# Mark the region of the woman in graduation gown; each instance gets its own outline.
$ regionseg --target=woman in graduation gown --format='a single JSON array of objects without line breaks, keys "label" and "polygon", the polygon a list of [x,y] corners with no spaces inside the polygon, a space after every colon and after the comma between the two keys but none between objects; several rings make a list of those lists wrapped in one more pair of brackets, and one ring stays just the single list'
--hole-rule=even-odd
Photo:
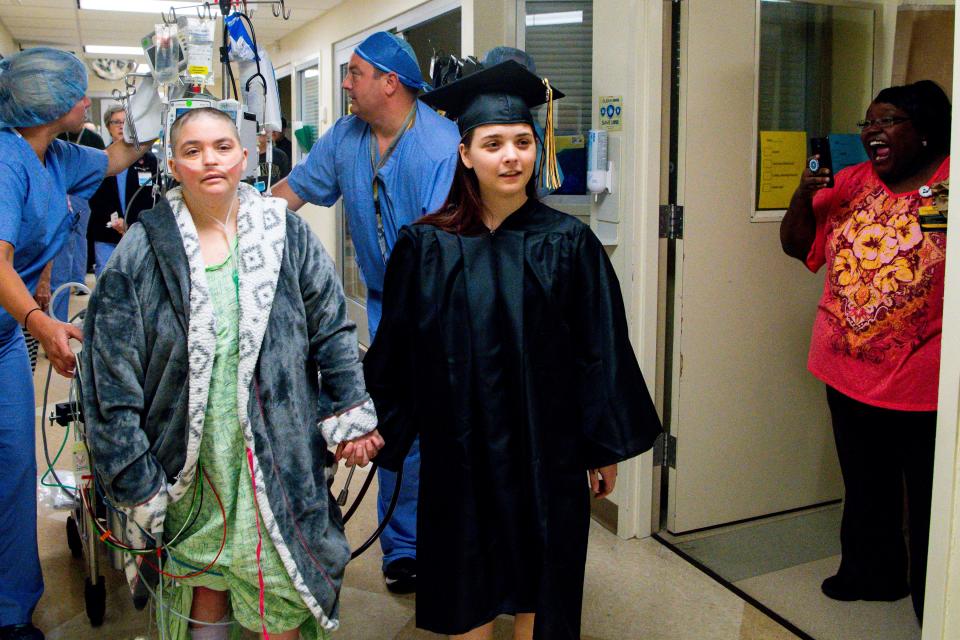
[{"label": "woman in graduation gown", "polygon": [[[614,489],[617,463],[648,450],[662,428],[631,346],[619,283],[600,242],[585,224],[536,200],[536,141],[530,107],[543,103],[551,91],[539,78],[511,61],[478,72],[421,98],[457,118],[461,133],[460,157],[451,192],[443,208],[402,230],[387,267],[383,321],[365,361],[365,374],[386,443],[377,460],[384,468],[398,470],[413,439],[419,434],[422,458],[418,521],[417,627],[466,638],[491,638],[493,618],[501,614],[516,614],[515,638],[578,639],[591,496],[604,497]],[[549,143],[540,175],[554,175]]]}]

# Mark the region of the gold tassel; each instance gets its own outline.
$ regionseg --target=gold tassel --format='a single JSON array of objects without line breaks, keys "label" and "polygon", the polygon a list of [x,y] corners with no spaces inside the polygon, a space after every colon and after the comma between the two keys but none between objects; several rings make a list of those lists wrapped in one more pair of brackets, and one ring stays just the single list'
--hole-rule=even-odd
[{"label": "gold tassel", "polygon": [[546,103],[547,107],[544,137],[544,149],[540,164],[541,182],[543,186],[551,191],[558,189],[561,185],[556,154],[556,145],[554,127],[554,115],[553,92],[548,79],[544,78],[543,82],[546,89]]}]

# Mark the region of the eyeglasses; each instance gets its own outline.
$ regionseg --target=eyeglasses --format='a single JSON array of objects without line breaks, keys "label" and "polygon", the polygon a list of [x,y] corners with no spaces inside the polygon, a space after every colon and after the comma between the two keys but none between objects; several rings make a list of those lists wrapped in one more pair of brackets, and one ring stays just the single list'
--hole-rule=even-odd
[{"label": "eyeglasses", "polygon": [[865,130],[871,127],[876,126],[882,129],[886,129],[897,124],[910,120],[910,117],[900,117],[888,116],[871,120],[867,119],[857,122],[857,126],[862,130]]},{"label": "eyeglasses", "polygon": [[124,125],[126,121],[122,120],[109,120],[107,124],[111,126],[118,125]]}]

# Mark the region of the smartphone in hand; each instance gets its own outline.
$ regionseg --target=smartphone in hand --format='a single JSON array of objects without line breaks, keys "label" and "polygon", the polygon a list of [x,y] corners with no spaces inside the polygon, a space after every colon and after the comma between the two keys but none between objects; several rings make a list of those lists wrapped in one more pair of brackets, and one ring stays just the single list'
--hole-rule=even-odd
[{"label": "smartphone in hand", "polygon": [[821,169],[829,169],[828,181],[825,187],[832,188],[834,185],[834,178],[830,148],[828,137],[814,137],[809,140],[810,146],[810,156],[818,155],[820,158],[811,158],[809,162],[809,168],[812,173],[817,174]]}]

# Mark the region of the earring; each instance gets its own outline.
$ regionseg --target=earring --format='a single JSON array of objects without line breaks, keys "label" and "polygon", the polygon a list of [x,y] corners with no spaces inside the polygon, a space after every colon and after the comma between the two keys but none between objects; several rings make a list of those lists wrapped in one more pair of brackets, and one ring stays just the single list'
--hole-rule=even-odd
[{"label": "earring", "polygon": [[926,147],[928,145],[928,141],[926,140],[921,140],[922,146]]}]

